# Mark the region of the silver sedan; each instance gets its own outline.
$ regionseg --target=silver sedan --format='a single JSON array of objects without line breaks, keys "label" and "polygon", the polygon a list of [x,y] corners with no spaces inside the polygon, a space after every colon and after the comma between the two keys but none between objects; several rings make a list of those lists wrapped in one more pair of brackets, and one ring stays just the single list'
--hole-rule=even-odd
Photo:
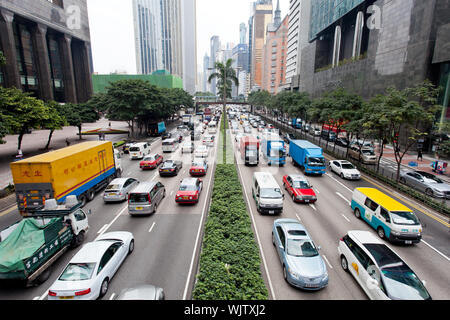
[{"label": "silver sedan", "polygon": [[126,200],[129,192],[136,187],[139,183],[139,181],[133,178],[116,178],[108,185],[104,192],[103,197],[105,203],[110,202],[117,202]]},{"label": "silver sedan", "polygon": [[450,185],[446,183],[440,179],[436,176],[430,173],[421,171],[410,171],[401,173],[400,182],[411,187],[423,192],[427,195],[431,197],[443,198],[450,199]]}]

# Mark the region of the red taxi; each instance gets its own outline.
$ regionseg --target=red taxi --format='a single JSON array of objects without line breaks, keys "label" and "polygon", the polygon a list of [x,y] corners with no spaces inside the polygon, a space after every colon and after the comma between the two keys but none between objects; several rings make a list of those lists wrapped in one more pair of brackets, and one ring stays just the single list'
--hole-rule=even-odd
[{"label": "red taxi", "polygon": [[140,163],[140,168],[143,170],[150,169],[154,169],[160,165],[163,161],[163,157],[161,155],[157,154],[152,154],[154,155],[149,155],[145,157],[144,158]]},{"label": "red taxi", "polygon": [[296,175],[285,175],[283,178],[283,184],[284,188],[288,191],[294,202],[309,203],[314,203],[318,200],[315,192],[312,187],[308,181],[304,176],[295,174]]}]

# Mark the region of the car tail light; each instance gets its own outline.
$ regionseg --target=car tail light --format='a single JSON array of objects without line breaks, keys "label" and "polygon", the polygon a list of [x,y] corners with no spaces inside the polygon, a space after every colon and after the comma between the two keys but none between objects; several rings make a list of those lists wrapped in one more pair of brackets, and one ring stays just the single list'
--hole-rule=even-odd
[{"label": "car tail light", "polygon": [[49,296],[55,296],[58,295],[54,292],[49,290],[48,293]]},{"label": "car tail light", "polygon": [[86,290],[75,292],[75,296],[81,296],[89,294],[91,291],[91,289],[86,289]]}]

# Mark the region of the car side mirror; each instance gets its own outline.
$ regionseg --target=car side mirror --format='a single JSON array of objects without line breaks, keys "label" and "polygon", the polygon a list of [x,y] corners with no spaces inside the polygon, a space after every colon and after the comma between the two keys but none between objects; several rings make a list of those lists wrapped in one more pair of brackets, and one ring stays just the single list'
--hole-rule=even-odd
[{"label": "car side mirror", "polygon": [[284,250],[284,246],[280,244],[279,247],[279,249]]},{"label": "car side mirror", "polygon": [[317,248],[319,252],[321,250],[321,246],[319,246]]}]

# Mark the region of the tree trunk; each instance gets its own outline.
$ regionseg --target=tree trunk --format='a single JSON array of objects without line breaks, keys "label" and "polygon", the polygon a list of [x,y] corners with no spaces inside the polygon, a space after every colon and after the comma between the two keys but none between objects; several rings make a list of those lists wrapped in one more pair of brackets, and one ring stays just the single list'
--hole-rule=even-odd
[{"label": "tree trunk", "polygon": [[377,163],[377,167],[376,171],[377,173],[379,172],[380,162],[384,152],[384,139],[381,139],[381,146],[380,153]]},{"label": "tree trunk", "polygon": [[48,150],[49,148],[50,143],[52,138],[52,136],[54,132],[53,128],[51,131],[50,129],[50,133],[49,136],[48,141],[45,147],[45,150]]},{"label": "tree trunk", "polygon": [[21,148],[23,137],[25,133],[25,128],[22,128],[22,129],[18,137],[18,150],[21,150]]},{"label": "tree trunk", "polygon": [[82,136],[81,133],[82,129],[82,125],[78,125],[80,126],[77,126],[79,131],[79,140],[82,140]]}]

